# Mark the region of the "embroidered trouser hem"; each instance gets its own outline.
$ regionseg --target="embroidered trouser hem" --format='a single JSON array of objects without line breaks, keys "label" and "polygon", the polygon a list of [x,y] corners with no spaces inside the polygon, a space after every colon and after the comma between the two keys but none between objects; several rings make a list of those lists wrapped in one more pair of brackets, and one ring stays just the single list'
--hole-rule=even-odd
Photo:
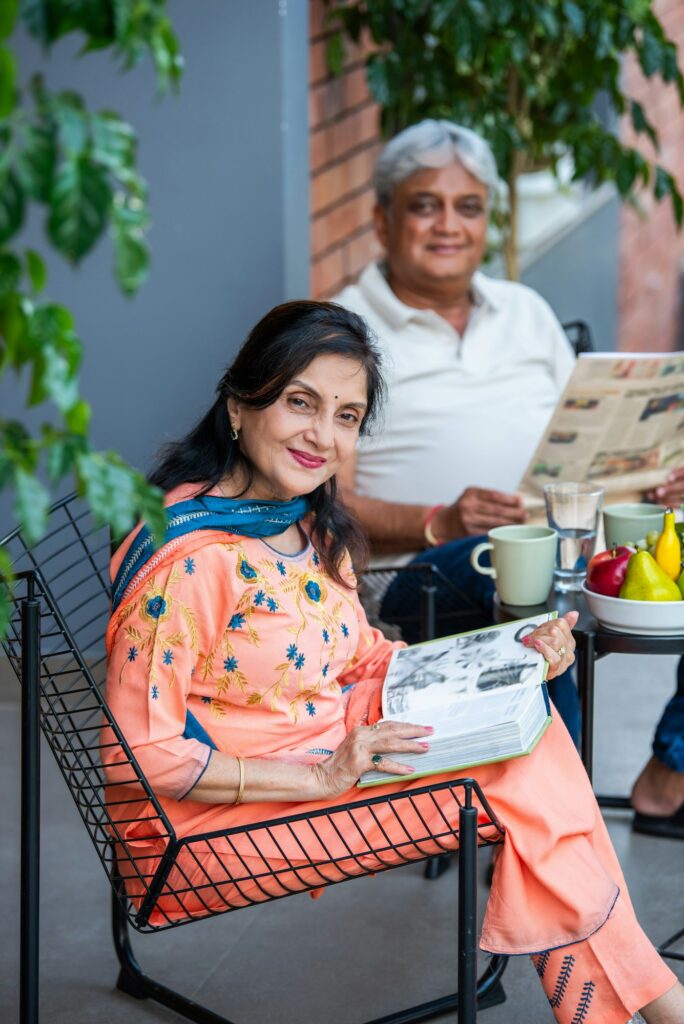
[{"label": "embroidered trouser hem", "polygon": [[676,977],[663,961],[638,924],[629,904],[620,895],[607,922],[584,941],[534,955],[532,960],[556,1020],[561,1024],[589,1024],[594,1021],[603,1024],[626,1024],[637,1010],[667,992],[677,981]]}]

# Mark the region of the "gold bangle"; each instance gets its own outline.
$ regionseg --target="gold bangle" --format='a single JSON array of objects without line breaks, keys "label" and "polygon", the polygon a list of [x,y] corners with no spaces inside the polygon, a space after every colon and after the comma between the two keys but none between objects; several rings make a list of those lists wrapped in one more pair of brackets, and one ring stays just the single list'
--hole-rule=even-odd
[{"label": "gold bangle", "polygon": [[245,785],[245,778],[244,761],[242,757],[237,756],[237,760],[239,769],[239,784],[236,798],[233,803],[233,806],[237,806],[242,803]]},{"label": "gold bangle", "polygon": [[442,510],[445,506],[442,504],[438,504],[430,509],[424,521],[424,536],[427,543],[430,547],[435,547],[440,546],[443,542],[436,537],[432,529],[432,523],[438,512]]}]

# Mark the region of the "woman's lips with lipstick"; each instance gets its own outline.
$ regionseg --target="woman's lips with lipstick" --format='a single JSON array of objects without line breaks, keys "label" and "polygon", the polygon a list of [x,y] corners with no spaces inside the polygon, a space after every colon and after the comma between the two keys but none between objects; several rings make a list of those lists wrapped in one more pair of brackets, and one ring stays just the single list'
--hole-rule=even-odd
[{"label": "woman's lips with lipstick", "polygon": [[326,462],[325,458],[315,456],[309,453],[294,449],[288,449],[289,452],[298,463],[306,468],[312,469],[315,468],[319,468]]}]

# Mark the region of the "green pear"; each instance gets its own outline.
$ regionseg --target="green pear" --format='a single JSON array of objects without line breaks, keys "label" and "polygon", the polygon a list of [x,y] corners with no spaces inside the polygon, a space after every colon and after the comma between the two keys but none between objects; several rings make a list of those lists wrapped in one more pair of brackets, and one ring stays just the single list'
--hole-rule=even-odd
[{"label": "green pear", "polygon": [[676,582],[679,589],[684,598],[684,566]]},{"label": "green pear", "polygon": [[619,592],[619,597],[623,599],[645,601],[673,601],[682,600],[682,593],[679,587],[660,567],[651,554],[646,551],[638,551],[630,558],[624,581]]}]

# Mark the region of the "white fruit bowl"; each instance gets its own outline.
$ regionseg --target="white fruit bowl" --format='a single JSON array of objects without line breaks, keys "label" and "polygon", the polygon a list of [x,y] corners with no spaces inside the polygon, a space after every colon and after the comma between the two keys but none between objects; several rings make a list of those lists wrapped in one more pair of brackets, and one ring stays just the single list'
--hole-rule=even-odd
[{"label": "white fruit bowl", "polygon": [[600,623],[614,631],[642,635],[659,635],[664,636],[684,634],[684,601],[652,602],[620,599],[594,593],[583,583],[582,588],[587,606],[592,614]]}]

